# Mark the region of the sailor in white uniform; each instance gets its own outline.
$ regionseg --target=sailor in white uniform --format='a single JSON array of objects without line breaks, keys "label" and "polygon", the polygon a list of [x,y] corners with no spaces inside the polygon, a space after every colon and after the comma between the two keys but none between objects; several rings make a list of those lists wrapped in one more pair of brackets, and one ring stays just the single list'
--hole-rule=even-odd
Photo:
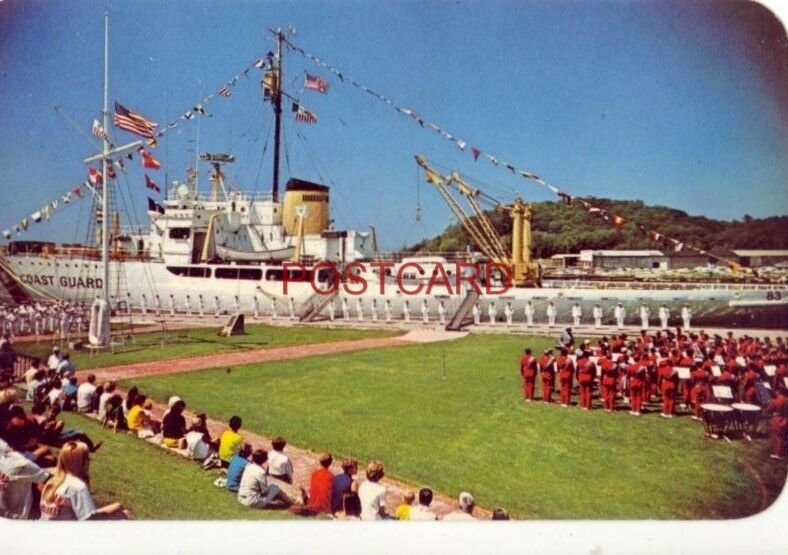
[{"label": "sailor in white uniform", "polygon": [[428,324],[429,322],[429,311],[427,301],[425,298],[422,302],[421,310],[422,316],[423,324]]},{"label": "sailor in white uniform", "polygon": [[546,313],[548,321],[548,327],[552,327],[555,326],[556,320],[556,309],[553,303],[550,301],[546,309]]},{"label": "sailor in white uniform", "polygon": [[329,320],[333,322],[335,319],[335,312],[336,308],[335,304],[335,300],[333,298],[329,300],[328,306],[328,310]]},{"label": "sailor in white uniform", "polygon": [[534,314],[534,308],[532,303],[529,299],[526,303],[524,311],[525,312],[526,324],[529,327],[533,326],[534,322],[533,320]]},{"label": "sailor in white uniform", "polygon": [[507,326],[511,326],[513,322],[513,315],[514,313],[511,304],[511,302],[507,302],[504,308],[504,312],[506,324]]},{"label": "sailor in white uniform", "polygon": [[155,312],[158,318],[161,314],[161,300],[159,295],[155,293]]},{"label": "sailor in white uniform", "polygon": [[660,321],[661,329],[668,329],[669,315],[669,308],[664,304],[660,306],[658,313]]},{"label": "sailor in white uniform", "polygon": [[293,297],[289,297],[288,303],[288,307],[291,321],[292,320],[296,320],[296,311],[295,302]]},{"label": "sailor in white uniform", "polygon": [[185,304],[184,308],[187,316],[190,317],[192,316],[191,299],[190,294],[187,293],[185,299]]},{"label": "sailor in white uniform", "polygon": [[259,301],[257,294],[253,294],[253,318],[258,320],[260,316]]},{"label": "sailor in white uniform", "polygon": [[481,321],[481,311],[478,302],[473,305],[472,310],[473,319],[474,325],[480,325]]},{"label": "sailor in white uniform", "polygon": [[142,292],[141,296],[140,305],[140,310],[142,315],[145,316],[147,315],[147,301],[146,294]]},{"label": "sailor in white uniform", "polygon": [[446,324],[445,319],[445,311],[446,313],[445,306],[443,300],[441,300],[440,302],[439,300],[438,310],[439,322],[442,326]]},{"label": "sailor in white uniform", "polygon": [[221,301],[218,295],[215,295],[214,301],[215,309],[215,316],[220,316],[221,312]]},{"label": "sailor in white uniform", "polygon": [[403,316],[404,322],[409,323],[410,321],[410,313],[409,300],[406,299],[403,304]]},{"label": "sailor in white uniform", "polygon": [[271,316],[272,320],[276,320],[278,315],[277,312],[277,303],[276,298],[272,297],[271,298]]},{"label": "sailor in white uniform", "polygon": [[357,298],[356,302],[357,320],[360,322],[364,320],[364,311],[363,302],[361,298]]},{"label": "sailor in white uniform", "polygon": [[594,327],[597,328],[601,327],[602,323],[603,314],[603,310],[599,304],[595,304],[592,310],[592,314],[594,321]]},{"label": "sailor in white uniform", "polygon": [[344,321],[348,321],[350,318],[350,311],[347,299],[343,297],[341,307]]},{"label": "sailor in white uniform", "polygon": [[235,294],[233,304],[234,313],[236,314],[240,313],[240,303],[239,296]]},{"label": "sailor in white uniform", "polygon": [[690,327],[692,312],[689,305],[685,304],[681,310],[681,316],[683,324],[684,331],[690,331]]},{"label": "sailor in white uniform", "polygon": [[641,321],[641,329],[648,330],[649,324],[650,311],[649,307],[644,304],[640,306],[639,312]]},{"label": "sailor in white uniform", "polygon": [[378,310],[377,303],[376,299],[372,299],[371,310],[371,318],[373,322],[377,322],[378,318]]},{"label": "sailor in white uniform", "polygon": [[132,300],[131,293],[127,291],[126,296],[126,311],[127,315],[131,315],[132,311]]},{"label": "sailor in white uniform", "polygon": [[626,315],[626,311],[621,303],[618,303],[614,310],[614,316],[616,320],[617,328],[619,329],[623,329]]},{"label": "sailor in white uniform", "polygon": [[488,306],[488,314],[489,322],[491,326],[494,326],[496,322],[497,313],[497,309],[494,302],[490,302]]},{"label": "sailor in white uniform", "polygon": [[174,295],[170,293],[169,298],[169,302],[170,316],[175,316],[176,309],[176,305]]},{"label": "sailor in white uniform", "polygon": [[385,318],[387,323],[391,323],[392,321],[392,314],[391,303],[389,299],[386,299],[385,302],[384,306],[384,310]]},{"label": "sailor in white uniform", "polygon": [[202,294],[198,294],[198,306],[199,316],[201,319],[204,315],[205,310],[205,306],[203,296]]},{"label": "sailor in white uniform", "polygon": [[582,313],[582,307],[576,302],[572,308],[571,314],[573,319],[573,323],[574,327],[579,327],[581,319]]}]

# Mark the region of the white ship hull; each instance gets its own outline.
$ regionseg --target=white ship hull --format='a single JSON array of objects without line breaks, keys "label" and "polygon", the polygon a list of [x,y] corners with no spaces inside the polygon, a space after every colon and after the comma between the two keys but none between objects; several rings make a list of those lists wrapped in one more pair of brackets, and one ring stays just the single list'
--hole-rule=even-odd
[{"label": "white ship hull", "polygon": [[[512,309],[514,321],[524,321],[527,302],[533,304],[535,321],[546,322],[546,307],[552,302],[556,310],[556,322],[572,323],[572,307],[577,303],[582,309],[581,323],[592,324],[592,310],[597,303],[603,310],[603,323],[613,323],[613,308],[620,303],[625,307],[627,324],[640,324],[640,307],[644,305],[650,309],[652,327],[659,325],[658,310],[663,303],[670,309],[670,326],[679,325],[680,308],[687,303],[692,310],[692,322],[732,326],[743,315],[754,319],[768,314],[773,327],[788,328],[788,288],[784,286],[680,284],[658,289],[624,286],[591,287],[587,284],[578,283],[567,287],[513,288],[501,294],[486,294],[483,289],[478,301],[482,320],[489,321],[489,305],[494,302],[497,321],[504,321],[506,304]],[[257,265],[234,266],[222,265],[169,266],[159,261],[145,262],[129,260],[110,264],[110,295],[114,302],[130,303],[135,312],[144,307],[154,310],[198,313],[201,304],[205,313],[231,313],[237,310],[249,314],[271,315],[275,303],[278,315],[289,315],[291,301],[297,313],[310,297],[317,297],[311,282],[288,282],[286,289],[281,277],[281,266]],[[64,259],[30,255],[3,256],[3,263],[30,295],[73,301],[90,301],[101,292],[100,263],[94,260]],[[335,318],[342,318],[342,307],[345,302],[352,318],[369,321],[373,318],[373,304],[379,321],[385,319],[386,301],[394,319],[401,319],[407,310],[412,320],[421,320],[424,300],[429,317],[434,321],[442,313],[448,322],[465,297],[465,291],[458,292],[439,285],[428,291],[422,281],[422,291],[416,294],[404,294],[393,279],[384,283],[384,293],[380,294],[380,284],[369,274],[367,289],[361,294],[346,293],[341,283],[335,306]],[[196,274],[205,273],[211,277],[179,275],[185,268]],[[404,283],[406,290],[418,289],[419,282]],[[226,277],[240,271],[244,277]],[[321,311],[327,317],[328,308]]]}]

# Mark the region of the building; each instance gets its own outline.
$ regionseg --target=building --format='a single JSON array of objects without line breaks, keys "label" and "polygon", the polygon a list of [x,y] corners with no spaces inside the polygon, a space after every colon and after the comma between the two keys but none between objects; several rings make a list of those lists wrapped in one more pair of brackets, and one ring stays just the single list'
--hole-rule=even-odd
[{"label": "building", "polygon": [[670,258],[658,250],[581,250],[579,257],[579,265],[590,271],[600,270],[637,269],[668,270]]},{"label": "building", "polygon": [[788,250],[770,249],[733,249],[732,252],[739,259],[737,260],[742,266],[756,268],[768,266],[775,266],[781,263],[788,262]]}]

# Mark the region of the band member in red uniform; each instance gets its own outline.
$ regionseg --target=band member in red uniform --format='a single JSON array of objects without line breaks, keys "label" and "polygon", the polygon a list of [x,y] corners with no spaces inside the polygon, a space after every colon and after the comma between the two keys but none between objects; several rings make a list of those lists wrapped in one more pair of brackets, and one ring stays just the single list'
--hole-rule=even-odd
[{"label": "band member in red uniform", "polygon": [[[686,408],[691,403],[691,382],[687,380],[681,380],[682,398],[682,408]],[[694,364],[694,360],[692,356],[692,352],[690,350],[686,350],[681,358],[680,358],[678,366],[689,368],[692,368]]]},{"label": "band member in red uniform", "polygon": [[661,416],[667,418],[673,418],[675,400],[678,384],[678,376],[668,359],[662,359],[659,364],[658,374],[661,381],[662,407],[662,411]]},{"label": "band member in red uniform", "polygon": [[751,362],[748,366],[742,377],[742,394],[741,396],[742,402],[753,404],[757,402],[757,393],[756,382],[760,379],[760,375],[756,369],[757,367]]},{"label": "band member in red uniform", "polygon": [[737,389],[739,380],[735,374],[735,368],[732,369],[730,366],[726,365],[720,376],[714,380],[714,385],[727,386],[730,388],[734,398],[728,401],[735,402],[736,399]]},{"label": "band member in red uniform", "polygon": [[618,377],[618,368],[607,356],[603,355],[598,362],[602,374],[601,379],[601,393],[603,400],[603,404],[606,412],[613,412],[615,405],[616,392]]},{"label": "band member in red uniform", "polygon": [[781,460],[783,456],[783,452],[788,432],[788,398],[784,384],[778,384],[775,398],[770,401],[766,408],[766,414],[771,416],[771,430],[772,450],[770,457],[774,459]]},{"label": "band member in red uniform", "polygon": [[704,366],[695,364],[691,373],[691,380],[692,386],[690,394],[691,403],[693,408],[693,414],[692,418],[696,420],[702,420],[702,414],[701,405],[706,402],[708,395],[708,391],[709,375]]},{"label": "band member in red uniform", "polygon": [[542,391],[543,401],[549,404],[552,400],[552,393],[555,384],[556,366],[556,360],[551,349],[547,349],[539,361],[539,367],[541,372],[542,384]]},{"label": "band member in red uniform", "polygon": [[592,405],[592,396],[593,384],[596,373],[596,365],[590,359],[590,352],[584,350],[577,362],[577,369],[580,399],[580,406],[585,410],[590,410]]},{"label": "band member in red uniform", "polygon": [[566,407],[570,405],[571,401],[571,394],[575,370],[575,366],[566,349],[562,349],[557,361],[560,384],[560,403],[562,407]]},{"label": "band member in red uniform", "polygon": [[532,355],[531,349],[525,349],[524,354],[521,358],[520,363],[520,372],[523,379],[523,393],[525,401],[529,402],[533,400],[534,396],[534,389],[537,371],[537,361]]},{"label": "band member in red uniform", "polygon": [[646,368],[648,360],[644,354],[639,361],[634,361],[628,365],[627,372],[629,379],[630,414],[638,416],[642,415],[642,407],[644,390],[645,386]]}]

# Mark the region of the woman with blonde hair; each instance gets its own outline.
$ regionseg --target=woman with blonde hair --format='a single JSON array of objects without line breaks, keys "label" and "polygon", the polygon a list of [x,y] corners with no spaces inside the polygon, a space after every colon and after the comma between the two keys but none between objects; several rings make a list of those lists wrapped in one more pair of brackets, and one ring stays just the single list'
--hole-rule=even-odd
[{"label": "woman with blonde hair", "polygon": [[385,474],[385,470],[383,464],[375,459],[369,462],[366,471],[366,475],[367,479],[360,484],[358,490],[358,494],[361,504],[361,520],[379,520],[386,517],[385,505],[386,487],[379,483]]},{"label": "woman with blonde hair", "polygon": [[97,508],[89,491],[89,450],[86,444],[80,442],[70,441],[63,445],[59,455],[54,475],[45,484],[41,497],[41,520],[86,520],[90,518],[131,518],[130,514],[120,503],[116,502]]}]

